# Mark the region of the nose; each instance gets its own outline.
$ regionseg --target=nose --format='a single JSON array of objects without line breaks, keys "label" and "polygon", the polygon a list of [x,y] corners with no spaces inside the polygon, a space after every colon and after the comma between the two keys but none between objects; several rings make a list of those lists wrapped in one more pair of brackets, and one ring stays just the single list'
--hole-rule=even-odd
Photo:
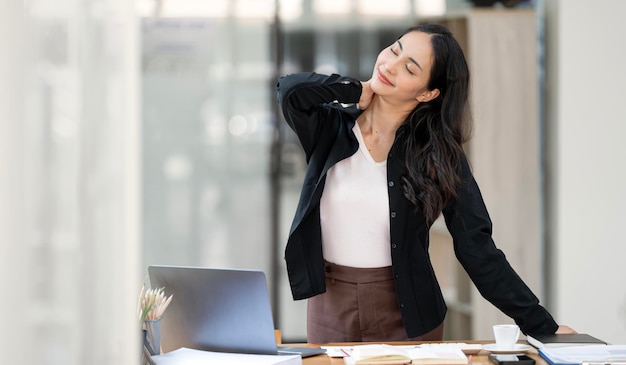
[{"label": "nose", "polygon": [[395,74],[399,63],[399,59],[398,58],[394,58],[387,61],[383,66],[385,71],[391,73],[391,74]]}]

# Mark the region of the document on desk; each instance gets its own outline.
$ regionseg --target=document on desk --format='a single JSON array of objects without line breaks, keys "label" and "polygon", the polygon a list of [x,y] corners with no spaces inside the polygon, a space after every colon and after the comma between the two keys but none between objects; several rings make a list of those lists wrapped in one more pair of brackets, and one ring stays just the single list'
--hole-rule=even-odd
[{"label": "document on desk", "polygon": [[543,358],[552,365],[577,365],[585,363],[592,364],[599,363],[604,364],[622,364],[626,363],[626,345],[587,345],[583,346],[578,346],[551,348],[539,348],[538,351],[542,358]]},{"label": "document on desk", "polygon": [[227,353],[197,350],[186,348],[179,348],[179,349],[160,355],[151,357],[158,365],[205,365],[209,364],[232,365],[302,365],[302,359],[300,355],[267,355]]}]

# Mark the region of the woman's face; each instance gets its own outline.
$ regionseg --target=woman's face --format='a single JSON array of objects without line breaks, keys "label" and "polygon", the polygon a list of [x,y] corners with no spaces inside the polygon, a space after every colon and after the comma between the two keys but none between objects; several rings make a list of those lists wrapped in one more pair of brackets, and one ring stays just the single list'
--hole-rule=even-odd
[{"label": "woman's face", "polygon": [[427,90],[433,59],[433,54],[430,34],[417,31],[413,31],[404,35],[391,45],[380,52],[377,58],[371,81],[371,87],[375,94],[384,97],[391,97],[396,98],[400,101],[416,102],[424,102],[432,100],[439,94],[438,90]]}]

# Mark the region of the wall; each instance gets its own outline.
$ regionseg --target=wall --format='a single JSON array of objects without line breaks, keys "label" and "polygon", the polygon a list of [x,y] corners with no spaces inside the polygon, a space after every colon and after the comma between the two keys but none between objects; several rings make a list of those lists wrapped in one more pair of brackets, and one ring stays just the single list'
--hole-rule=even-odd
[{"label": "wall", "polygon": [[[472,79],[473,136],[466,146],[476,181],[479,185],[493,224],[493,238],[497,246],[502,249],[511,265],[538,297],[543,301],[542,273],[537,258],[541,256],[542,243],[541,194],[541,171],[539,159],[538,85],[536,11],[524,9],[491,9],[487,10],[473,10],[467,15],[468,31],[468,49],[467,56]],[[472,322],[472,339],[493,339],[492,325],[498,323],[514,323],[511,319],[483,298],[477,290],[472,290],[473,317]]]},{"label": "wall", "polygon": [[[29,282],[28,267],[21,264],[26,257],[26,252],[22,245],[12,244],[20,241],[24,238],[21,219],[23,212],[19,201],[22,182],[20,178],[8,178],[8,176],[22,176],[22,166],[16,158],[21,150],[19,142],[14,136],[23,134],[22,124],[13,122],[22,118],[23,111],[19,104],[22,91],[20,77],[24,72],[22,53],[17,52],[14,57],[0,57],[0,254],[0,289],[3,295],[0,305],[0,322],[2,326],[0,333],[0,347],[4,363],[28,363],[29,357],[27,342],[18,340],[27,337],[28,331],[21,323],[23,316],[16,316],[15,313],[22,314],[23,299],[29,294],[25,285],[17,285],[13,278],[20,278],[22,282]],[[19,11],[21,4],[0,1],[0,42],[4,49],[21,50],[20,44],[24,41],[23,30],[24,20]]]},{"label": "wall", "polygon": [[626,33],[626,2],[619,0],[545,0],[546,60],[546,175],[547,189],[548,305],[559,322],[569,325],[578,331],[590,333],[613,343],[626,343],[626,286],[624,282],[624,259],[626,255],[626,239],[624,235],[626,196],[626,144],[623,140],[626,133],[626,107],[624,86],[626,82],[626,43],[623,38]]},{"label": "wall", "polygon": [[94,365],[138,363],[140,351],[140,329],[137,314],[137,300],[141,279],[139,272],[139,177],[138,58],[137,27],[133,3],[122,0],[101,1],[93,0],[76,1],[65,0],[52,2],[0,1],[0,42],[3,54],[0,58],[0,294],[0,350],[3,364]]}]

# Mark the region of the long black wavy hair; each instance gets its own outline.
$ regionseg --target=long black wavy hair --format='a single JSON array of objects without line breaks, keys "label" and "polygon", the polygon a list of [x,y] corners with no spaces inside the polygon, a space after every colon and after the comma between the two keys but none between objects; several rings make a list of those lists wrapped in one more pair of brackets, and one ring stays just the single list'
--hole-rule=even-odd
[{"label": "long black wavy hair", "polygon": [[408,28],[402,35],[415,31],[430,34],[434,58],[428,86],[428,90],[439,89],[439,96],[431,101],[419,104],[409,116],[401,133],[408,176],[404,178],[404,186],[407,197],[421,209],[428,224],[433,224],[446,205],[458,196],[457,190],[461,182],[460,173],[461,160],[463,155],[463,145],[471,136],[471,115],[468,102],[470,80],[468,66],[461,47],[448,29],[442,25],[432,24],[424,24]]}]

